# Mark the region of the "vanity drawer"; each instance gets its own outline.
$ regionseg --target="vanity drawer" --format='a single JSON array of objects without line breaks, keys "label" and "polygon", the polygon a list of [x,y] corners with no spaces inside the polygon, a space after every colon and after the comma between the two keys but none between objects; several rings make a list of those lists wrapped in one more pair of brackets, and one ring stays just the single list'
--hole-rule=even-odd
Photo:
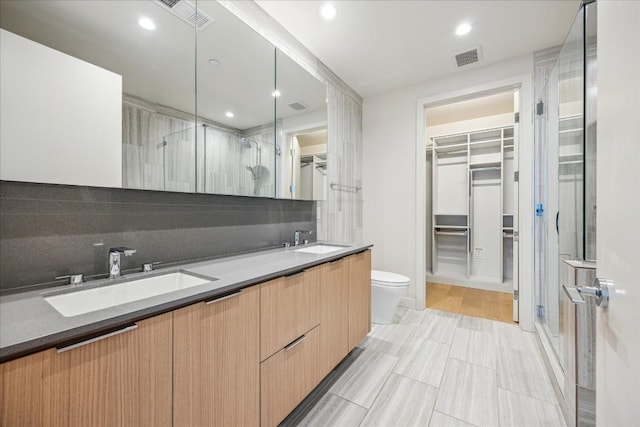
[{"label": "vanity drawer", "polygon": [[320,381],[322,376],[319,368],[320,348],[320,325],[296,339],[266,360],[261,365],[261,426],[275,426],[283,420],[315,387]]},{"label": "vanity drawer", "polygon": [[276,279],[261,285],[260,294],[261,350],[261,360],[265,360],[291,342],[319,324],[320,318],[320,289],[319,285],[320,273],[320,267],[315,267],[296,274]]}]

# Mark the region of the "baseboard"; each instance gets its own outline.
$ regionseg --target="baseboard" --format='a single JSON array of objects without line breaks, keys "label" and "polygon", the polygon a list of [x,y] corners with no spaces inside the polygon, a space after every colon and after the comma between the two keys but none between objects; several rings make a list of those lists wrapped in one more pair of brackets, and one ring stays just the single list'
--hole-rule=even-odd
[{"label": "baseboard", "polygon": [[417,309],[417,301],[415,298],[403,297],[400,301],[399,306],[408,308],[413,310]]},{"label": "baseboard", "polygon": [[513,293],[513,288],[511,283],[501,283],[491,279],[456,277],[436,275],[426,272],[426,281],[436,283],[459,286],[477,289],[509,293]]}]

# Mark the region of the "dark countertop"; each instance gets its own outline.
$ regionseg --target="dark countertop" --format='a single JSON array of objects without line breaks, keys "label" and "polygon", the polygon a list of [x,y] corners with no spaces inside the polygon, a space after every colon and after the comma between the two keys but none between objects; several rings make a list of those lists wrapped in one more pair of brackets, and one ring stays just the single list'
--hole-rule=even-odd
[{"label": "dark countertop", "polygon": [[[101,333],[150,317],[236,290],[360,252],[372,246],[368,244],[358,244],[349,246],[334,244],[344,248],[325,254],[318,254],[299,252],[293,247],[267,250],[248,254],[233,256],[157,270],[150,274],[139,273],[127,275],[124,279],[115,281],[101,280],[78,286],[60,286],[7,295],[0,297],[0,363],[52,347],[61,347],[92,335]],[[65,317],[43,299],[48,296],[113,284],[179,270],[219,279],[205,284],[71,317]]]}]

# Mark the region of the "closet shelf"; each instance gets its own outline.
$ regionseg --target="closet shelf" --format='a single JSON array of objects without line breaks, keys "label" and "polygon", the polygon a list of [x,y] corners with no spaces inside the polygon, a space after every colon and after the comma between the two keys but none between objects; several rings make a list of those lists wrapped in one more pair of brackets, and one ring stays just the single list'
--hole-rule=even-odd
[{"label": "closet shelf", "polygon": [[482,169],[486,168],[499,169],[501,168],[501,162],[477,162],[475,163],[470,163],[469,166],[472,169]]},{"label": "closet shelf", "polygon": [[471,143],[468,144],[473,148],[482,148],[499,147],[502,141],[500,138],[496,139],[482,140],[469,142]]},{"label": "closet shelf", "polygon": [[559,134],[565,134],[579,132],[583,132],[583,128],[581,127],[579,128],[575,128],[563,130],[558,131]]},{"label": "closet shelf", "polygon": [[467,151],[467,143],[462,143],[464,144],[456,144],[440,146],[437,145],[433,148],[438,152],[442,152],[461,151]]},{"label": "closet shelf", "polygon": [[[514,125],[499,127],[429,138],[433,143],[433,149],[428,158],[432,166],[432,207],[433,211],[431,240],[432,244],[431,267],[434,275],[443,274],[449,279],[457,277],[465,281],[476,280],[482,272],[489,274],[492,282],[503,283],[513,269],[513,256],[509,248],[512,244],[514,216],[502,213],[511,210],[513,205],[512,195],[518,186],[513,180],[516,165],[515,154],[516,135]],[[500,228],[493,228],[497,221]]]},{"label": "closet shelf", "polygon": [[442,255],[438,256],[438,259],[442,261],[451,261],[460,262],[464,262],[465,260],[466,259],[457,257],[449,256],[440,256]]}]

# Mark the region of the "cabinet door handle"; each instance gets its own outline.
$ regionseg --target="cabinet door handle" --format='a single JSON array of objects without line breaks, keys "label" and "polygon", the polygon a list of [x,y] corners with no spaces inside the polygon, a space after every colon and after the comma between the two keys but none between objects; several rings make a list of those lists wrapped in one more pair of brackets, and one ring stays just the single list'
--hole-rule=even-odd
[{"label": "cabinet door handle", "polygon": [[207,305],[221,301],[232,298],[238,296],[242,293],[242,290],[229,294],[219,297],[209,300],[205,301],[206,306]]},{"label": "cabinet door handle", "polygon": [[341,258],[337,260],[335,260],[330,262],[330,264],[337,264],[343,261],[344,259],[345,258]]},{"label": "cabinet door handle", "polygon": [[286,278],[292,278],[299,275],[303,274],[306,271],[304,270],[296,272],[289,274],[283,276]]},{"label": "cabinet door handle", "polygon": [[288,351],[292,349],[305,340],[307,336],[305,335],[303,335],[301,336],[286,346],[284,348],[285,351]]},{"label": "cabinet door handle", "polygon": [[62,353],[74,349],[108,338],[128,332],[134,330],[138,328],[138,324],[132,324],[120,329],[83,341],[60,348],[57,348],[57,353]]}]

